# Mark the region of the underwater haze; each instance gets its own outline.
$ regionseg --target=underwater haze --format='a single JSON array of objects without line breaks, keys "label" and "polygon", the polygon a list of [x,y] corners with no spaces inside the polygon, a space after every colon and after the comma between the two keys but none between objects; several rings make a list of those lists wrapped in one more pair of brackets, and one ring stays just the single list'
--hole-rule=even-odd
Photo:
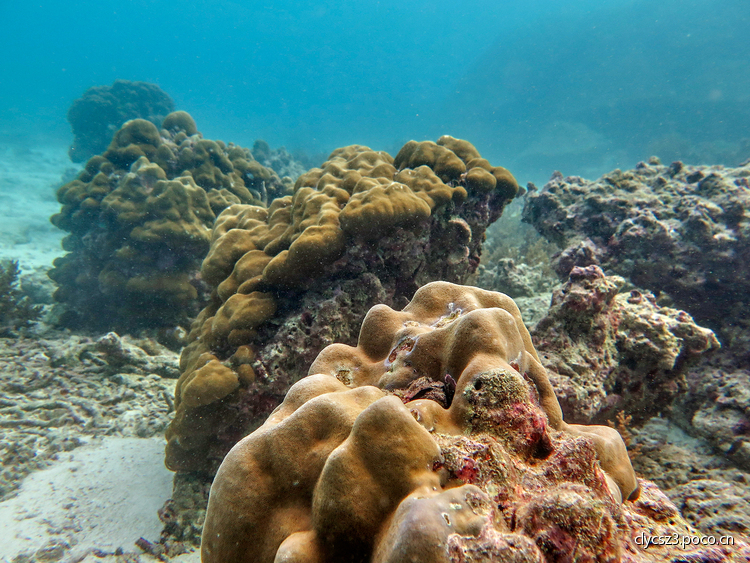
[{"label": "underwater haze", "polygon": [[0,563],[495,562],[626,561],[630,563],[750,563],[750,0],[261,0],[0,0]]},{"label": "underwater haze", "polygon": [[42,1],[3,3],[0,7],[3,87],[0,91],[0,133],[6,141],[27,136],[52,136],[69,143],[71,136],[65,117],[68,106],[88,88],[122,79],[155,82],[195,118],[204,135],[250,146],[255,139],[320,156],[339,146],[357,143],[392,152],[408,139],[434,139],[444,134],[470,139],[485,157],[509,167],[521,182],[544,182],[554,170],[591,177],[616,167],[629,167],[655,153],[667,162],[675,159],[736,165],[750,156],[750,44],[746,39],[750,13],[745,0],[632,0],[422,1],[307,2],[268,0],[261,2],[135,0],[124,2],[90,1]]}]

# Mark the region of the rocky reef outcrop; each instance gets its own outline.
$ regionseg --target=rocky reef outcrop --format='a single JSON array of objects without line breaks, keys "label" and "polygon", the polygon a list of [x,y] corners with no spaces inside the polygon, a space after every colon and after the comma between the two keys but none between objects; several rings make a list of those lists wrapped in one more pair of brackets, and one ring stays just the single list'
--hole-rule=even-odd
[{"label": "rocky reef outcrop", "polygon": [[687,312],[658,305],[653,294],[635,289],[621,292],[626,281],[618,276],[606,276],[599,266],[592,265],[584,268],[576,266],[571,271],[567,282],[553,293],[550,309],[532,330],[533,340],[568,420],[581,423],[606,423],[614,420],[618,412],[626,412],[635,426],[658,414],[667,414],[674,400],[687,390],[686,374],[704,354],[721,348],[712,330],[698,326]]},{"label": "rocky reef outcrop", "polygon": [[396,157],[358,145],[337,149],[320,168],[314,168],[297,179],[293,196],[275,199],[268,208],[249,205],[231,205],[216,219],[210,249],[201,269],[202,279],[212,287],[211,301],[194,322],[181,362],[183,373],[177,386],[176,417],[168,432],[167,465],[179,471],[205,470],[212,472],[230,447],[279,404],[291,385],[305,373],[320,349],[335,341],[355,342],[362,316],[377,302],[404,305],[419,285],[437,279],[462,282],[477,266],[486,227],[497,219],[519,190],[516,181],[506,169],[489,165],[469,142],[443,136],[436,142],[407,142]]},{"label": "rocky reef outcrop", "polygon": [[524,220],[533,224],[543,236],[559,245],[561,251],[552,259],[558,273],[565,278],[573,268],[599,265],[607,272],[621,275],[634,285],[651,291],[659,304],[679,307],[701,324],[714,330],[722,344],[721,355],[694,368],[682,385],[673,418],[689,433],[703,438],[744,468],[749,467],[750,401],[744,390],[748,377],[750,327],[748,323],[750,284],[750,160],[735,168],[719,166],[688,166],[679,161],[666,166],[653,158],[628,171],[616,170],[594,181],[557,174],[540,190],[530,190],[526,197]]},{"label": "rocky reef outcrop", "polygon": [[[292,386],[284,401],[260,428],[237,444],[225,458],[212,487],[201,544],[204,563],[244,561],[374,561],[378,562],[419,561],[671,561],[674,551],[665,545],[646,546],[644,539],[657,536],[699,537],[655,485],[635,478],[622,437],[610,427],[567,425],[516,304],[503,294],[436,281],[422,287],[400,313],[382,304],[371,309],[363,324],[357,345],[334,344],[323,350],[310,368],[310,375]],[[742,560],[750,554],[750,547],[738,539],[733,546],[689,545],[679,553],[692,560]]]},{"label": "rocky reef outcrop", "polygon": [[[577,412],[570,400],[604,407],[593,420],[605,420],[609,403],[619,405],[630,418],[636,467],[658,480],[688,519],[706,532],[746,535],[750,511],[741,491],[747,487],[750,452],[750,398],[747,393],[750,328],[748,321],[748,210],[750,203],[750,160],[734,168],[719,166],[689,166],[677,161],[666,167],[653,157],[628,171],[616,170],[594,181],[557,174],[539,191],[530,185],[523,216],[547,239],[560,247],[552,263],[562,280],[572,276],[550,311],[547,329],[541,321],[537,344],[544,348],[547,334],[561,344],[566,338],[554,333],[567,326],[560,316],[573,275],[601,266],[606,273],[622,275],[630,294],[616,297],[606,316],[616,315],[600,325],[612,327],[618,358],[614,372],[606,367],[607,346],[589,346],[587,354],[556,352],[547,364],[565,412]],[[690,328],[694,321],[715,330],[722,349],[698,360],[694,352],[706,348],[703,330]],[[647,303],[634,320],[647,331],[633,331],[633,324],[616,311],[621,304],[632,308],[633,302]],[[602,366],[610,378],[588,397],[584,391],[591,387],[591,366]],[[633,369],[642,358],[660,359],[665,367],[636,375]],[[612,278],[600,278],[583,291],[586,303],[594,303],[595,287]],[[629,361],[622,354],[626,345],[638,353]],[[571,298],[586,286],[579,283]],[[648,419],[657,412],[667,417]]]},{"label": "rocky reef outcrop", "polygon": [[750,162],[734,169],[721,166],[688,166],[679,161],[667,166],[653,158],[628,171],[616,170],[592,182],[579,177],[564,177],[557,172],[541,190],[529,190],[522,217],[547,239],[556,243],[563,251],[554,259],[557,272],[564,280],[574,266],[600,265],[606,272],[623,276],[636,286],[670,298],[675,306],[688,312],[701,323],[717,331],[722,341],[731,339],[738,330],[746,330],[749,313],[750,271]]}]

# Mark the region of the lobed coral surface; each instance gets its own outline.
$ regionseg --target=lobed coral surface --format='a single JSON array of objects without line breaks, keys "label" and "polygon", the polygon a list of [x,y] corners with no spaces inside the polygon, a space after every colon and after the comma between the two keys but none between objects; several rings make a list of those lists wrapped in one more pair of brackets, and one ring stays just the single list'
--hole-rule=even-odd
[{"label": "lobed coral surface", "polygon": [[59,285],[54,298],[68,306],[62,323],[105,330],[128,329],[146,326],[166,327],[185,322],[199,310],[202,285],[197,278],[199,263],[209,248],[211,229],[217,214],[230,205],[241,203],[259,203],[270,192],[286,189],[277,175],[254,160],[248,149],[202,138],[192,118],[186,112],[173,112],[165,117],[160,130],[150,122],[142,119],[129,120],[116,132],[109,147],[102,155],[91,158],[76,179],[60,187],[56,195],[63,208],[50,219],[56,226],[70,233],[62,243],[68,254],[56,260],[49,276]]},{"label": "lobed coral surface", "polygon": [[[364,321],[357,347],[337,343],[324,349],[310,368],[310,375],[295,384],[263,426],[237,444],[224,460],[212,486],[202,541],[202,562],[295,561],[455,562],[482,561],[669,561],[672,553],[663,546],[640,547],[639,535],[695,534],[664,495],[649,482],[637,481],[620,435],[609,427],[569,425],[565,421],[516,304],[503,294],[436,281],[421,288],[402,312],[383,305],[372,308]],[[739,541],[732,548],[690,546],[682,553],[691,560],[740,560],[750,554],[750,546]]]},{"label": "lobed coral surface", "polygon": [[231,205],[216,219],[211,246],[201,270],[202,279],[214,289],[210,302],[194,324],[181,360],[183,373],[177,386],[176,418],[168,431],[167,465],[178,471],[213,471],[230,447],[279,404],[290,387],[324,346],[335,341],[354,342],[363,313],[378,301],[402,305],[419,285],[437,278],[459,282],[476,269],[486,226],[498,218],[519,188],[507,169],[491,166],[469,142],[445,136],[435,142],[408,142],[395,157],[357,144],[335,150],[321,168],[315,168],[298,178],[293,195],[274,200],[267,209],[251,205]]}]

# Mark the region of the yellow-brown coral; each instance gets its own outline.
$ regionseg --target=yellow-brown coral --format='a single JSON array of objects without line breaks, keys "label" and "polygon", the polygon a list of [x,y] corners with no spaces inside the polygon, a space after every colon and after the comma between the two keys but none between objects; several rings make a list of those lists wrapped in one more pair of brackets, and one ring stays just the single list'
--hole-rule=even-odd
[{"label": "yellow-brown coral", "polygon": [[436,281],[421,288],[403,312],[377,305],[365,318],[357,347],[335,344],[324,349],[313,364],[308,377],[295,384],[264,425],[233,448],[217,473],[211,492],[202,541],[203,563],[253,561],[404,561],[450,561],[449,550],[469,551],[482,541],[500,551],[509,542],[529,561],[542,561],[549,547],[540,539],[546,525],[562,538],[575,537],[583,555],[602,550],[618,557],[619,501],[638,497],[638,485],[620,436],[611,428],[567,425],[514,302],[503,294]]},{"label": "yellow-brown coral", "polygon": [[[301,292],[321,278],[333,278],[338,274],[352,276],[364,269],[359,255],[356,259],[344,257],[376,246],[394,235],[403,237],[392,244],[407,253],[412,240],[419,236],[437,252],[445,252],[445,258],[423,266],[403,259],[389,263],[386,255],[376,257],[385,276],[400,277],[405,288],[417,284],[417,275],[429,278],[432,267],[441,277],[450,276],[446,268],[460,278],[476,265],[484,228],[516,193],[496,192],[494,172],[506,170],[489,166],[470,143],[445,136],[434,142],[408,142],[395,160],[387,153],[356,144],[335,150],[321,168],[312,169],[298,178],[293,195],[274,200],[268,209],[247,205],[231,205],[217,217],[210,249],[202,267],[202,278],[217,290],[192,330],[183,357],[185,366],[196,366],[196,358],[209,352],[230,366],[233,352],[241,344],[252,344],[261,325],[273,315],[274,294]],[[187,456],[184,444],[191,440],[190,418],[181,411],[191,408],[180,400],[179,387],[176,403],[178,415],[168,431],[167,465],[176,470],[196,470],[196,466],[182,464],[183,460],[208,457],[197,452]],[[464,208],[466,216],[479,218],[480,227],[472,226],[455,211]],[[488,174],[492,180],[477,188],[476,175]],[[183,372],[183,378],[191,377],[191,367]],[[470,202],[468,188],[476,195]],[[410,272],[402,276],[398,269]],[[468,169],[472,176],[463,176]]]},{"label": "yellow-brown coral", "polygon": [[190,115],[185,112],[173,112],[164,119],[164,127],[160,132],[151,121],[137,119],[126,122],[115,134],[106,152],[90,159],[77,178],[59,189],[57,195],[63,207],[51,220],[57,227],[70,232],[63,245],[69,254],[56,260],[50,276],[59,286],[55,298],[70,305],[68,323],[118,330],[142,326],[163,326],[183,322],[197,311],[200,285],[195,278],[199,262],[209,247],[211,230],[216,214],[232,204],[261,203],[261,194],[283,185],[277,175],[254,161],[249,150],[230,144],[203,139]]}]

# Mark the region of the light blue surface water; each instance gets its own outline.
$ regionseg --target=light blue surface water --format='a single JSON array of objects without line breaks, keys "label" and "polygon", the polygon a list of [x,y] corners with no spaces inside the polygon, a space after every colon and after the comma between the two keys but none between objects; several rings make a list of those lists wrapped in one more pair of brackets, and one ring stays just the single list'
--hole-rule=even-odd
[{"label": "light blue surface water", "polygon": [[67,109],[87,88],[121,79],[155,82],[175,99],[177,107],[191,112],[205,136],[250,145],[257,138],[317,155],[354,142],[393,152],[407,139],[435,139],[444,133],[471,140],[491,162],[509,167],[521,181],[544,182],[553,170],[593,177],[615,167],[629,167],[655,153],[663,158],[733,164],[750,156],[750,148],[740,142],[750,136],[750,44],[746,37],[750,15],[746,0],[577,0],[472,1],[406,0],[304,2],[288,0],[240,2],[205,0],[182,2],[151,0],[70,2],[39,0],[0,3],[0,77],[0,135],[6,142],[47,136],[69,143],[73,139],[65,119]]}]

